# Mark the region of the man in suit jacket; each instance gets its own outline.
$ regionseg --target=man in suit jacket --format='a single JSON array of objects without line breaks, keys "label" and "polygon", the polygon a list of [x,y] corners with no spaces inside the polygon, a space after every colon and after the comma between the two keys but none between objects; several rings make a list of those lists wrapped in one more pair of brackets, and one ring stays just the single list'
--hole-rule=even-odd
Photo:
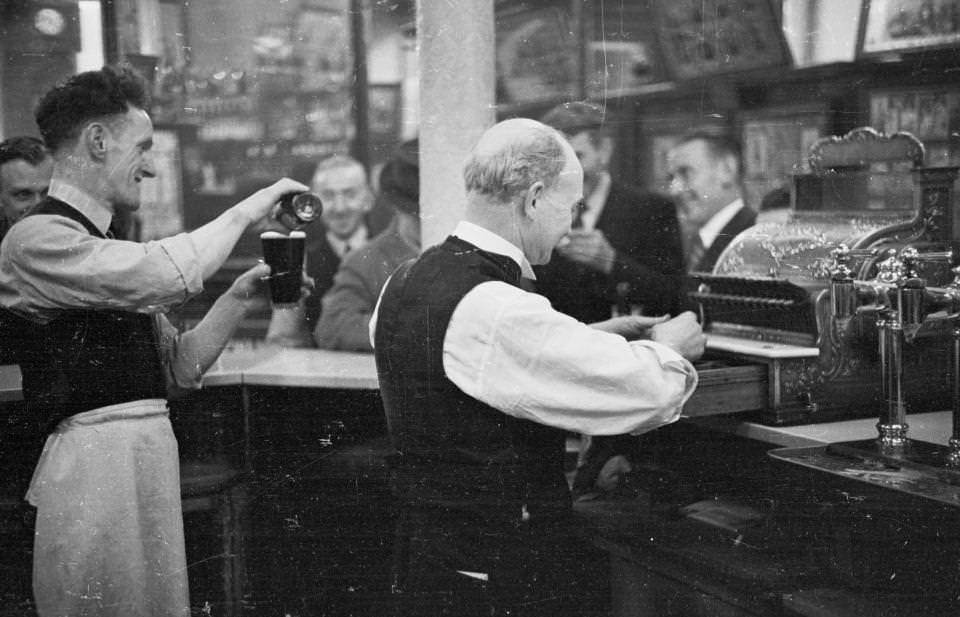
[{"label": "man in suit jacket", "polygon": [[675,206],[669,198],[644,192],[632,186],[611,179],[608,169],[614,145],[603,107],[587,102],[570,102],[555,107],[542,118],[543,122],[563,132],[577,154],[584,171],[584,198],[580,214],[574,218],[573,230],[556,250],[549,264],[536,270],[537,290],[548,298],[556,309],[585,322],[607,320],[613,312],[627,314],[641,310],[646,315],[678,314],[677,277],[683,270],[682,246]]},{"label": "man in suit jacket", "polygon": [[[567,137],[583,169],[583,202],[574,218],[571,231],[554,251],[549,263],[535,268],[537,291],[549,299],[554,309],[587,323],[603,321],[615,314],[638,312],[648,315],[679,314],[684,304],[682,295],[683,251],[675,204],[670,199],[612,180],[608,170],[614,144],[604,107],[590,102],[571,102],[554,107],[542,119],[543,123],[560,131]],[[608,490],[616,485],[620,476],[630,471],[631,466],[622,454],[630,451],[636,440],[627,435],[616,437],[596,437],[583,439],[574,486],[574,495],[591,492],[595,486]]]},{"label": "man in suit jacket", "polygon": [[757,214],[743,202],[740,143],[733,137],[721,131],[704,128],[693,130],[684,135],[669,152],[667,157],[671,193],[679,203],[686,238],[685,257],[687,271],[711,272],[723,251],[736,235],[755,224]]}]

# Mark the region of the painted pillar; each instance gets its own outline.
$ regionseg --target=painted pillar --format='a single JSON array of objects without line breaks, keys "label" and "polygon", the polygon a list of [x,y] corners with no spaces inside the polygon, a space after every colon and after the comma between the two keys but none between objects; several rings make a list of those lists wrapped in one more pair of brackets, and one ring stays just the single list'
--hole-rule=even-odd
[{"label": "painted pillar", "polygon": [[420,0],[417,4],[417,39],[419,50],[420,148],[421,231],[423,248],[439,243],[449,234],[462,215],[464,207],[462,164],[470,149],[485,129],[492,125],[495,119],[495,67],[494,0]]}]

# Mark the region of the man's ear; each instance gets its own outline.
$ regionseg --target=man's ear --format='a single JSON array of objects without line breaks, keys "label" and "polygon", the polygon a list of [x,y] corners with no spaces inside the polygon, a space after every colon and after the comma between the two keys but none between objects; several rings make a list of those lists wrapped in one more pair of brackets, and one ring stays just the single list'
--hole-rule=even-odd
[{"label": "man's ear", "polygon": [[85,147],[92,158],[96,160],[101,160],[105,157],[107,149],[106,141],[108,137],[106,126],[98,122],[93,122],[83,129],[82,138]]},{"label": "man's ear", "polygon": [[542,181],[537,181],[528,188],[524,195],[522,216],[531,219],[535,218],[537,208],[542,200],[545,190],[545,186]]}]

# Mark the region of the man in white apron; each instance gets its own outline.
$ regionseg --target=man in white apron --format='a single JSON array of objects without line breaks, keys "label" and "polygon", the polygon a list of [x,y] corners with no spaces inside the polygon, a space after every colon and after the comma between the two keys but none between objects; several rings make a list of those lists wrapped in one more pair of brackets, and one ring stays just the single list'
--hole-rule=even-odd
[{"label": "man in white apron", "polygon": [[156,175],[150,152],[153,131],[141,78],[128,68],[107,67],[73,76],[44,95],[35,114],[41,133],[55,160],[48,197],[11,228],[0,247],[0,339],[19,355],[27,403],[49,435],[26,498],[37,507],[34,565],[34,590],[39,616],[113,615],[122,616],[189,615],[180,494],[177,445],[167,416],[166,395],[169,387],[195,387],[252,304],[269,268],[262,264],[241,275],[196,328],[179,335],[162,314],[202,290],[202,281],[219,269],[246,228],[266,216],[283,194],[308,188],[285,178],[245,199],[209,223],[191,232],[144,244],[113,239],[108,228],[114,215],[136,211],[140,204],[140,182]]}]

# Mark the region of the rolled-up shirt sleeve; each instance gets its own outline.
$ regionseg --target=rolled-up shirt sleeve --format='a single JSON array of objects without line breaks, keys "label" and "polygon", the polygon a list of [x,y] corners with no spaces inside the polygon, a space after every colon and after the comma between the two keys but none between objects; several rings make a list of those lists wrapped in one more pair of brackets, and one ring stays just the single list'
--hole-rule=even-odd
[{"label": "rolled-up shirt sleeve", "polygon": [[180,346],[182,334],[163,314],[154,316],[165,380],[167,384],[168,396],[173,399],[186,391],[199,389],[202,384],[203,371],[197,362],[191,359],[189,354],[182,354]]},{"label": "rolled-up shirt sleeve", "polygon": [[16,279],[16,288],[20,296],[17,302],[26,310],[70,308],[79,306],[152,312],[158,312],[181,303],[203,289],[201,269],[196,249],[189,235],[184,233],[157,241],[143,243],[98,238],[87,233],[80,224],[64,217],[37,215],[29,217],[13,228],[4,243],[3,253],[5,257],[0,276]]},{"label": "rolled-up shirt sleeve", "polygon": [[545,298],[499,282],[488,282],[475,287],[461,300],[453,314],[444,339],[444,368],[448,378],[466,393],[511,416],[590,435],[641,433],[675,421],[697,384],[697,372],[690,363],[672,349],[651,341],[628,341],[620,336],[600,331],[552,309]]}]

